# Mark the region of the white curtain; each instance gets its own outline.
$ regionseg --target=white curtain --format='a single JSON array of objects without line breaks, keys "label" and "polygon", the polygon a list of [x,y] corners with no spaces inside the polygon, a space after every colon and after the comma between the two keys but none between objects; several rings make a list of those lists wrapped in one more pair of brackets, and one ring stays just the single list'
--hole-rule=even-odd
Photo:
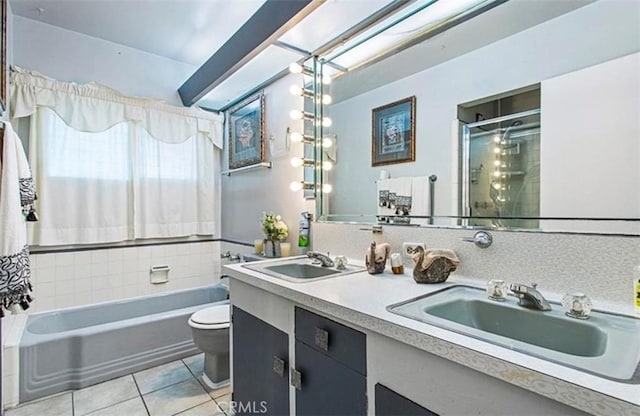
[{"label": "white curtain", "polygon": [[31,118],[29,158],[31,162],[38,199],[36,203],[40,221],[29,224],[31,245],[56,245],[123,241],[133,238],[130,225],[132,190],[127,123],[121,123],[101,133],[88,133],[80,132],[68,126],[49,108],[41,107]]},{"label": "white curtain", "polygon": [[136,132],[134,164],[138,169],[134,179],[135,209],[135,233],[137,238],[146,238],[168,236],[184,236],[198,234],[213,234],[215,229],[214,212],[214,151],[212,143],[201,135],[195,136],[180,144],[166,144],[153,139],[144,129],[138,126]]},{"label": "white curtain", "polygon": [[[149,100],[118,96],[117,92],[92,84],[88,87],[51,80],[38,74],[20,72],[12,74],[15,107],[12,117],[30,116],[30,156],[38,197],[37,204],[40,220],[30,227],[30,245],[58,245],[114,242],[142,238],[180,237],[198,234],[211,235],[217,232],[217,209],[215,179],[218,172],[219,149],[215,139],[223,137],[219,115],[196,109],[183,109]],[[195,118],[186,114],[195,114],[204,118]],[[161,141],[154,133],[160,131]]]}]

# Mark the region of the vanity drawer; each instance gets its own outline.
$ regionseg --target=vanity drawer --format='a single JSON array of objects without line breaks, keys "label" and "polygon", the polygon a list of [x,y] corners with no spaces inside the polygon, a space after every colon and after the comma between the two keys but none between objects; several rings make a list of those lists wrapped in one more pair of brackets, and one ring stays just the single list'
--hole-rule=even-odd
[{"label": "vanity drawer", "polygon": [[295,335],[296,339],[316,350],[338,361],[363,375],[366,375],[366,334],[331,320],[308,311],[302,308],[295,307]]}]

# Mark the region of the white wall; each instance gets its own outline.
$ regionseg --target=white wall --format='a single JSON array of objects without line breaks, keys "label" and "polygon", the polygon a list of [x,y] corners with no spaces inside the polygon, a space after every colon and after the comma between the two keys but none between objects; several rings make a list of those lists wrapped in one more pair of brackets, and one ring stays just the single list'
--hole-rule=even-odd
[{"label": "white wall", "polygon": [[[288,188],[291,181],[302,181],[303,169],[291,167],[289,160],[294,156],[302,157],[303,147],[300,143],[292,144],[288,150],[285,143],[287,127],[300,131],[302,122],[289,120],[289,112],[293,109],[302,109],[302,98],[292,96],[288,90],[291,84],[300,84],[300,76],[292,74],[276,82],[265,90],[266,135],[267,139],[267,159],[273,163],[272,169],[260,168],[222,177],[222,234],[225,239],[250,243],[257,239],[264,238],[260,225],[261,213],[272,211],[281,215],[289,228],[289,240],[295,255],[298,238],[298,222],[302,211],[314,212],[314,200],[304,200],[301,192],[293,192]],[[228,151],[226,147],[223,159],[223,170],[228,168]],[[224,135],[229,135],[227,126]]]},{"label": "white wall", "polygon": [[[541,136],[552,140],[541,140],[541,216],[610,217],[631,218],[640,216],[640,53],[637,53],[548,80],[542,83]],[[571,224],[562,224],[565,229]]]},{"label": "white wall", "polygon": [[107,41],[57,27],[19,16],[13,16],[13,29],[11,38],[13,45],[13,64],[27,69],[34,70],[58,80],[81,83],[96,81],[127,95],[158,98],[165,100],[169,104],[182,105],[177,90],[195,70],[194,66]]},{"label": "white wall", "polygon": [[[640,2],[618,2],[604,0],[589,5],[424,71],[331,106],[328,113],[334,120],[334,131],[338,138],[338,162],[331,176],[335,191],[330,199],[330,214],[376,213],[376,194],[374,181],[382,168],[388,170],[392,177],[437,175],[435,215],[450,215],[455,214],[458,180],[452,168],[452,154],[456,152],[452,124],[459,104],[534,84],[546,79],[632,53],[640,50],[640,27],[638,19]],[[371,168],[371,109],[412,95],[417,96],[416,162]],[[441,42],[446,43],[446,33]]]}]

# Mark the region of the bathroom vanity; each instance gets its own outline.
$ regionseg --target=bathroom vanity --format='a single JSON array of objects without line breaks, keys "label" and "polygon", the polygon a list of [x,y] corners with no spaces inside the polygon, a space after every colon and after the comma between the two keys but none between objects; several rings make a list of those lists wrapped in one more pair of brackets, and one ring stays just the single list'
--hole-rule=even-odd
[{"label": "bathroom vanity", "polygon": [[619,382],[576,370],[389,312],[387,306],[455,284],[469,284],[472,280],[456,274],[441,285],[416,285],[409,275],[397,277],[388,272],[374,276],[363,272],[304,283],[293,283],[237,264],[225,267],[231,277],[232,327],[232,377],[233,399],[236,403],[263,399],[268,414],[428,415],[433,414],[523,415],[564,414],[640,415],[640,385]]}]

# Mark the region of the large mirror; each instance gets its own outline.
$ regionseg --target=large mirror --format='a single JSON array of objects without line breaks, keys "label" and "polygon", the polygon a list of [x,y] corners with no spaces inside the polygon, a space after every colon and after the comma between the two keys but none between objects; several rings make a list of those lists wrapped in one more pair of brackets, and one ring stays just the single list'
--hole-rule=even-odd
[{"label": "large mirror", "polygon": [[[326,176],[334,190],[321,206],[324,219],[345,221],[474,226],[539,230],[640,234],[640,20],[638,3],[602,1],[591,2],[507,2],[487,12],[387,58],[335,76],[330,92],[335,101],[323,110],[333,119],[333,125],[324,131],[337,137],[337,163]],[[415,161],[372,166],[372,110],[415,95]],[[524,30],[515,29],[534,14],[543,12],[554,3],[571,3],[574,8]],[[403,212],[401,203],[380,198],[383,187],[393,194],[413,197],[409,215],[425,218],[397,219]]]}]

